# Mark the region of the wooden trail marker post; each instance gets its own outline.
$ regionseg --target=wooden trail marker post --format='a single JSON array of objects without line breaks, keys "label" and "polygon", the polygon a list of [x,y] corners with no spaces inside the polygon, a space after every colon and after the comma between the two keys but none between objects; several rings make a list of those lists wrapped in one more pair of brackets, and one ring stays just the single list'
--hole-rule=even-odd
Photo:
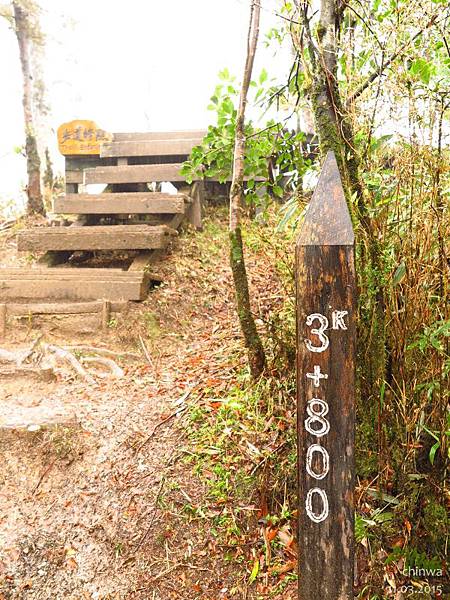
[{"label": "wooden trail marker post", "polygon": [[354,233],[335,157],[330,151],[325,160],[318,184],[310,203],[297,242],[296,255],[298,462],[299,511],[299,600],[353,600],[354,546],[354,469],[356,297],[354,254]]}]

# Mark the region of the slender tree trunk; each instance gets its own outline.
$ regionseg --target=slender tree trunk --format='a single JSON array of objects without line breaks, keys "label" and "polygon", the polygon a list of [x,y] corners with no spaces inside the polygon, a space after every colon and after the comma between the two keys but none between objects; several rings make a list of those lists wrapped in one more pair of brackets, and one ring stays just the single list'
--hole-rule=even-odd
[{"label": "slender tree trunk", "polygon": [[30,39],[31,29],[29,20],[29,16],[26,11],[17,0],[13,4],[16,35],[19,47],[20,59],[23,78],[23,102],[25,133],[26,139],[25,148],[27,164],[28,185],[27,183],[28,211],[29,214],[45,214],[41,185],[41,163],[39,155],[35,127],[33,105],[33,93],[32,76],[30,64]]},{"label": "slender tree trunk", "polygon": [[244,256],[241,226],[241,219],[244,173],[245,138],[244,131],[245,112],[248,92],[256,49],[259,31],[260,7],[259,1],[251,0],[250,19],[247,46],[247,54],[237,116],[232,179],[230,195],[229,233],[230,241],[230,263],[233,275],[237,308],[241,328],[248,353],[249,365],[252,376],[256,378],[260,376],[265,366],[265,355],[262,343],[257,331],[256,325],[251,311],[250,298]]}]

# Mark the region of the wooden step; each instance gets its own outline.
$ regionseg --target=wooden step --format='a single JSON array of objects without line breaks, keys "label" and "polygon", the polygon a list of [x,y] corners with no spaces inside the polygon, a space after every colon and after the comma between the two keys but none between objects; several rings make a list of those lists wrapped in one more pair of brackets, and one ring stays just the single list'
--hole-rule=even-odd
[{"label": "wooden step", "polygon": [[173,230],[166,226],[132,225],[113,225],[108,226],[60,227],[36,228],[20,231],[17,235],[17,247],[19,251],[45,252],[51,250],[90,250],[153,249],[166,248]]},{"label": "wooden step", "polygon": [[84,184],[97,184],[101,183],[105,184],[114,183],[140,183],[181,181],[185,181],[185,177],[180,174],[182,163],[175,163],[171,164],[134,165],[120,166],[100,167],[84,170]]},{"label": "wooden step", "polygon": [[118,280],[132,280],[141,277],[140,271],[131,272],[127,270],[112,268],[65,267],[45,268],[29,267],[31,268],[0,268],[0,280],[5,279],[37,278],[42,277],[53,280],[70,280],[76,278],[90,279],[94,280],[100,278],[103,280],[111,279]]},{"label": "wooden step", "polygon": [[118,132],[113,134],[113,141],[131,141],[154,140],[168,139],[166,140],[191,139],[198,138],[203,139],[207,132],[207,130],[185,130],[181,131],[148,132]]},{"label": "wooden step", "polygon": [[190,139],[160,139],[133,141],[117,141],[102,143],[100,149],[100,154],[101,158],[116,157],[147,156],[151,156],[190,155],[193,147],[201,144],[202,138],[197,137]]},{"label": "wooden step", "polygon": [[[39,300],[43,299],[60,300],[81,300],[108,299],[116,301],[133,300],[141,300],[145,298],[150,276],[142,272],[135,272],[107,273],[113,269],[100,269],[69,268],[65,269],[21,269],[20,275],[13,269],[0,269],[0,301],[15,299],[28,299]],[[88,271],[98,271],[95,274]],[[70,271],[70,274],[63,273]]]},{"label": "wooden step", "polygon": [[[102,311],[103,305],[103,300],[96,300],[92,301],[82,302],[38,303],[6,303],[6,316],[27,316],[31,314],[49,315],[56,314],[61,314],[65,315],[72,314],[83,314],[98,313]],[[111,312],[119,312],[124,311],[127,305],[126,301],[111,302]]]},{"label": "wooden step", "polygon": [[[66,171],[66,183],[100,184],[133,183],[168,182],[186,182],[186,178],[180,174],[182,163],[173,163],[169,164],[154,164],[98,167],[85,169],[82,171]],[[245,176],[244,181],[251,179],[255,181],[263,181],[266,179],[260,176],[254,177]],[[218,181],[218,178],[205,178],[205,181]],[[201,180],[198,178],[194,178],[193,181]]]},{"label": "wooden step", "polygon": [[136,192],[134,193],[76,194],[68,194],[60,196],[53,201],[53,212],[65,214],[174,214],[183,213],[185,204],[189,199],[187,195],[181,194],[172,195],[164,193],[153,192],[143,193]]}]

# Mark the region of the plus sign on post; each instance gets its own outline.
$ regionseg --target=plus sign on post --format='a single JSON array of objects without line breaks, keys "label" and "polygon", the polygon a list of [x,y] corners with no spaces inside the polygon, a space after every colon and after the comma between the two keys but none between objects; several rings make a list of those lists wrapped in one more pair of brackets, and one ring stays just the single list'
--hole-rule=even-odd
[{"label": "plus sign on post", "polygon": [[327,379],[329,375],[321,373],[321,370],[320,365],[314,365],[314,373],[307,373],[306,376],[307,378],[312,379],[315,387],[320,387],[320,380],[323,379]]},{"label": "plus sign on post", "polygon": [[299,548],[299,600],[351,600],[353,596],[354,549],[354,508],[353,503],[354,481],[355,363],[355,332],[356,294],[354,256],[354,234],[335,157],[331,152],[326,157],[317,187],[310,202],[297,242],[296,255],[297,345],[298,480]]}]

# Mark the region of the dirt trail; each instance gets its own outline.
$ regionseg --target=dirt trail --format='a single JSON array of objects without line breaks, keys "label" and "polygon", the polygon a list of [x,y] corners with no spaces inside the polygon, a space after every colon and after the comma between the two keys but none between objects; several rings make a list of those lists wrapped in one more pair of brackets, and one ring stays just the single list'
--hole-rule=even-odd
[{"label": "dirt trail", "polygon": [[[165,262],[166,284],[151,293],[147,302],[118,317],[107,337],[96,332],[97,323],[74,317],[47,317],[28,323],[17,323],[2,348],[14,348],[42,333],[47,340],[58,343],[87,343],[123,352],[142,334],[153,358],[150,365],[145,359],[135,364],[117,360],[125,369],[125,377],[89,386],[68,374],[50,382],[10,377],[1,381],[0,403],[6,408],[26,411],[57,407],[76,418],[74,424],[33,431],[0,430],[0,600],[155,599],[217,599],[230,597],[231,566],[225,566],[212,538],[197,524],[191,527],[183,516],[184,505],[198,502],[203,492],[184,463],[183,436],[179,423],[186,411],[190,393],[204,377],[231,377],[221,365],[223,345],[235,344],[236,326],[232,318],[226,252],[215,224],[207,237],[184,236],[182,248]],[[206,255],[204,243],[212,244]]]}]

